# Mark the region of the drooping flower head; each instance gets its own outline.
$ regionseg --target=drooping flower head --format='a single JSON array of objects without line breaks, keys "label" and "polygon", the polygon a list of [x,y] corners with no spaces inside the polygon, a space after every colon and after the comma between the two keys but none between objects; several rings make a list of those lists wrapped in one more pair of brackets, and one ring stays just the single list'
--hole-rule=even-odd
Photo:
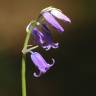
[{"label": "drooping flower head", "polygon": [[61,10],[53,7],[48,7],[44,9],[41,11],[41,13],[47,22],[50,24],[59,31],[62,32],[64,31],[64,29],[58,22],[55,18],[65,21],[71,23],[71,20],[64,14],[63,14]]},{"label": "drooping flower head", "polygon": [[52,57],[52,64],[48,64],[41,55],[37,52],[31,52],[31,58],[33,62],[38,69],[39,70],[39,74],[38,74],[35,72],[32,74],[36,77],[38,77],[42,75],[43,74],[44,74],[54,65],[55,61]]},{"label": "drooping flower head", "polygon": [[59,9],[55,8],[51,6],[49,7],[48,7],[42,10],[41,13],[46,12],[46,11],[49,12],[55,17],[66,22],[72,23],[71,22],[71,20]]},{"label": "drooping flower head", "polygon": [[[32,32],[33,37],[35,42],[35,44],[40,46],[47,51],[51,49],[52,48],[54,49],[59,48],[59,44],[58,42],[54,43],[53,41],[53,37],[52,36],[51,31],[48,26],[49,25],[53,26],[56,30],[62,33],[63,31],[64,33],[64,29],[57,20],[60,19],[58,20],[62,20],[62,21],[71,23],[71,20],[64,14],[63,13],[61,10],[53,7],[48,7],[44,9],[40,12],[40,15],[37,20],[36,23],[36,27],[35,25],[34,29],[31,23],[27,26],[26,30],[28,33],[28,31]],[[37,67],[39,71],[38,75],[35,71],[33,75],[36,77],[42,76],[41,75],[46,73],[53,65],[55,62],[56,61],[52,58],[53,63],[52,64],[48,64],[44,59],[38,52],[33,52],[32,50],[31,54],[31,58],[36,67]],[[39,28],[40,26],[40,30]]]},{"label": "drooping flower head", "polygon": [[52,32],[48,29],[47,25],[43,24],[42,25],[42,32],[38,30],[39,29],[35,27],[32,32],[33,38],[34,36],[35,43],[36,43],[46,50],[47,51],[51,49],[52,48],[58,48],[59,47],[59,43],[54,43],[53,40],[51,33]]},{"label": "drooping flower head", "polygon": [[42,47],[46,49],[44,50],[48,50],[47,51],[51,49],[52,48],[58,48],[59,47],[59,43],[54,43],[53,40],[51,33],[51,32],[47,26],[46,24],[42,24],[42,32],[44,35],[44,39],[46,42],[46,44]]},{"label": "drooping flower head", "polygon": [[[53,42],[53,40],[50,29],[49,30],[48,25],[41,20],[40,19],[41,19],[41,17],[38,18],[40,18],[38,22],[37,21],[37,26],[33,29],[32,30],[32,26],[30,23],[26,29],[29,30],[33,31],[32,32],[33,37],[36,44],[40,46],[47,51],[51,49],[52,48],[56,49],[57,48],[59,47],[59,43],[58,42],[56,43]],[[44,17],[46,21],[55,28],[57,29],[57,31],[63,32],[64,30],[64,29],[59,23],[56,19],[56,18],[70,23],[72,21],[64,14],[63,13],[60,9],[59,9],[52,7],[48,7],[44,9],[40,12],[40,16],[43,16],[42,17],[43,19]],[[38,28],[38,26],[41,27],[41,32]]]}]

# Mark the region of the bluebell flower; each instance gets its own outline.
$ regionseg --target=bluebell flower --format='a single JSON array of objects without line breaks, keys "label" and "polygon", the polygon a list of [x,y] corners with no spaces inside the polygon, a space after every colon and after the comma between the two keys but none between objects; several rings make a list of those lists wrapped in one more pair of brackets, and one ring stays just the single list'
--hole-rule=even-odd
[{"label": "bluebell flower", "polygon": [[[51,49],[51,48],[55,48],[54,49],[59,47],[59,43],[58,42],[54,43],[53,40],[50,29],[47,27],[50,27],[46,25],[49,23],[49,25],[53,26],[56,29],[60,32],[64,32],[64,28],[61,26],[57,20],[60,19],[58,20],[62,20],[62,21],[71,23],[71,20],[64,14],[63,13],[61,10],[53,7],[48,7],[46,8],[41,11],[39,16],[36,21],[33,22],[33,21],[30,22],[26,29],[27,33],[27,35],[25,40],[25,44],[26,46],[24,48],[26,49],[22,50],[23,53],[27,53],[30,52],[31,54],[31,59],[36,67],[38,68],[39,72],[40,73],[35,72],[32,74],[36,77],[40,77],[43,73],[44,74],[54,65],[55,61],[52,57],[52,64],[47,63],[41,55],[37,52],[33,52],[32,50],[38,47],[38,45],[40,46],[47,51]],[[34,46],[28,49],[29,48],[26,48],[30,35],[29,33],[28,35],[28,32],[31,33],[31,31],[36,45],[34,48]],[[48,23],[46,23],[47,21]]]},{"label": "bluebell flower", "polygon": [[58,48],[59,47],[59,43],[54,43],[52,39],[51,32],[45,24],[42,24],[42,32],[37,29],[39,28],[35,27],[32,32],[32,33],[35,43],[39,45],[47,51],[51,49],[52,48]]},{"label": "bluebell flower", "polygon": [[[32,31],[32,33],[34,40],[37,45],[39,45],[47,51],[51,49],[51,48],[55,48],[54,49],[59,47],[59,43],[57,42],[58,43],[54,43],[52,37],[51,32],[46,24],[43,22],[41,17],[40,16],[43,16],[47,22],[58,30],[58,31],[63,32],[64,30],[64,28],[60,25],[56,19],[56,18],[70,23],[72,21],[64,14],[63,14],[61,10],[53,7],[48,7],[44,9],[40,12],[40,15],[38,21],[37,19],[37,24],[35,28],[32,28],[31,22],[27,27],[26,29],[27,33],[28,31]],[[38,26],[41,27],[42,33],[38,28]]]},{"label": "bluebell flower", "polygon": [[43,49],[44,47],[46,51],[50,50],[52,48],[58,48],[59,47],[59,43],[54,43],[52,37],[51,32],[47,26],[46,24],[42,24],[42,32],[44,35],[44,39],[46,42],[43,47]]},{"label": "bluebell flower", "polygon": [[39,72],[38,75],[35,71],[33,74],[35,77],[39,77],[43,74],[44,74],[54,65],[55,61],[52,57],[52,64],[47,63],[41,55],[37,52],[31,52],[31,58],[35,66],[38,68]]},{"label": "bluebell flower", "polygon": [[50,24],[59,31],[62,32],[64,31],[64,29],[58,22],[55,18],[65,21],[71,23],[71,20],[64,14],[63,14],[61,10],[53,7],[49,7],[47,8],[46,8],[41,11],[41,15],[43,15],[43,16],[48,23]]}]

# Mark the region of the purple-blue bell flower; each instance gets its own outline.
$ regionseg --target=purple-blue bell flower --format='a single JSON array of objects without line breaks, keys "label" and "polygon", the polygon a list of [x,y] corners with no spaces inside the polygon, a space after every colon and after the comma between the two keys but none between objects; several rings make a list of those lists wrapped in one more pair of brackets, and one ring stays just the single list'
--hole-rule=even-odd
[{"label": "purple-blue bell flower", "polygon": [[53,48],[58,48],[59,47],[59,43],[54,43],[52,37],[51,32],[48,28],[47,25],[43,24],[42,25],[42,32],[44,36],[44,40],[46,41],[46,44],[42,47],[45,48],[46,51],[50,50],[51,46]]},{"label": "purple-blue bell flower", "polygon": [[63,32],[65,30],[63,28],[52,15],[48,12],[44,12],[43,15],[46,21],[58,30],[58,31]]},{"label": "purple-blue bell flower", "polygon": [[31,54],[31,58],[33,62],[38,69],[39,70],[39,74],[38,75],[35,71],[33,74],[35,77],[39,77],[43,74],[44,74],[54,65],[55,61],[52,57],[52,64],[48,64],[41,55],[37,52],[32,52]]},{"label": "purple-blue bell flower", "polygon": [[58,30],[58,31],[63,32],[64,31],[63,27],[59,24],[55,18],[65,21],[71,23],[71,20],[64,14],[63,14],[61,10],[53,7],[49,7],[44,9],[41,11],[41,13],[44,17],[46,21]]},{"label": "purple-blue bell flower", "polygon": [[59,43],[54,43],[52,39],[51,33],[47,26],[44,24],[42,24],[42,32],[38,30],[39,29],[35,27],[32,32],[32,34],[35,40],[35,43],[39,45],[47,51],[51,49],[52,48],[58,48],[59,47]]}]

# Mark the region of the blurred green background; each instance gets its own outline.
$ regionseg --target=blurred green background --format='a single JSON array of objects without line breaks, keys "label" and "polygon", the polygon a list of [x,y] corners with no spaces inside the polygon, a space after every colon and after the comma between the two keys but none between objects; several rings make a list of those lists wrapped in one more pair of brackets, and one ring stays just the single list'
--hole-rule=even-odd
[{"label": "blurred green background", "polygon": [[[44,53],[44,50],[40,49],[39,50],[46,59],[49,62],[52,57],[56,58],[56,63],[54,67],[47,73],[39,78],[34,78],[32,74],[36,70],[30,59],[30,55],[27,56],[27,66],[26,64],[27,70],[27,96],[67,96],[71,95],[78,96],[85,96],[88,94],[91,96],[96,95],[96,51],[95,53],[96,47],[95,37],[96,33],[95,29],[96,25],[95,23],[96,21],[96,0],[0,0],[0,96],[21,96],[21,52],[24,40],[26,34],[25,29],[27,25],[31,20],[36,19],[40,11],[44,8],[49,6],[53,6],[62,10],[67,16],[71,18],[72,22],[73,23],[69,24],[62,23],[64,28],[65,28],[65,32],[59,37],[60,47],[59,49]],[[54,33],[55,35],[55,30]]]}]

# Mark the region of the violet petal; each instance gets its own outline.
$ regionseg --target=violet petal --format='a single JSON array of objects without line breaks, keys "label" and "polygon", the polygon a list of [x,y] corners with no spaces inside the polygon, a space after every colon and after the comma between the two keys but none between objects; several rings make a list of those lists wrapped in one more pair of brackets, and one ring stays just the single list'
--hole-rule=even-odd
[{"label": "violet petal", "polygon": [[37,44],[43,44],[44,42],[43,37],[45,36],[41,33],[43,32],[41,32],[35,27],[32,32],[32,34]]},{"label": "violet petal", "polygon": [[54,48],[55,49],[59,47],[59,43],[53,43],[51,44],[52,48]]},{"label": "violet petal", "polygon": [[51,49],[52,48],[54,48],[55,49],[59,47],[59,43],[51,43],[51,44],[43,46],[42,47],[47,51]]},{"label": "violet petal", "polygon": [[59,24],[55,18],[48,12],[45,12],[41,15],[43,15],[46,21],[59,31],[62,32],[64,31],[63,27]]},{"label": "violet petal", "polygon": [[51,10],[50,13],[57,18],[64,21],[71,23],[71,20],[64,14],[60,11],[55,9],[55,8]]},{"label": "violet petal", "polygon": [[32,60],[34,64],[38,69],[40,72],[39,74],[34,73],[33,75],[36,77],[41,76],[39,75],[43,74],[47,72],[48,69],[49,71],[50,67],[52,67],[54,65],[55,61],[52,57],[53,64],[52,62],[52,64],[48,64],[41,55],[37,52],[32,52],[31,57]]},{"label": "violet petal", "polygon": [[44,40],[45,40],[47,44],[51,44],[53,42],[51,32],[48,28],[47,25],[43,24],[42,25],[42,32],[44,36]]},{"label": "violet petal", "polygon": [[51,45],[44,45],[46,46],[41,46],[47,51],[51,49]]}]

